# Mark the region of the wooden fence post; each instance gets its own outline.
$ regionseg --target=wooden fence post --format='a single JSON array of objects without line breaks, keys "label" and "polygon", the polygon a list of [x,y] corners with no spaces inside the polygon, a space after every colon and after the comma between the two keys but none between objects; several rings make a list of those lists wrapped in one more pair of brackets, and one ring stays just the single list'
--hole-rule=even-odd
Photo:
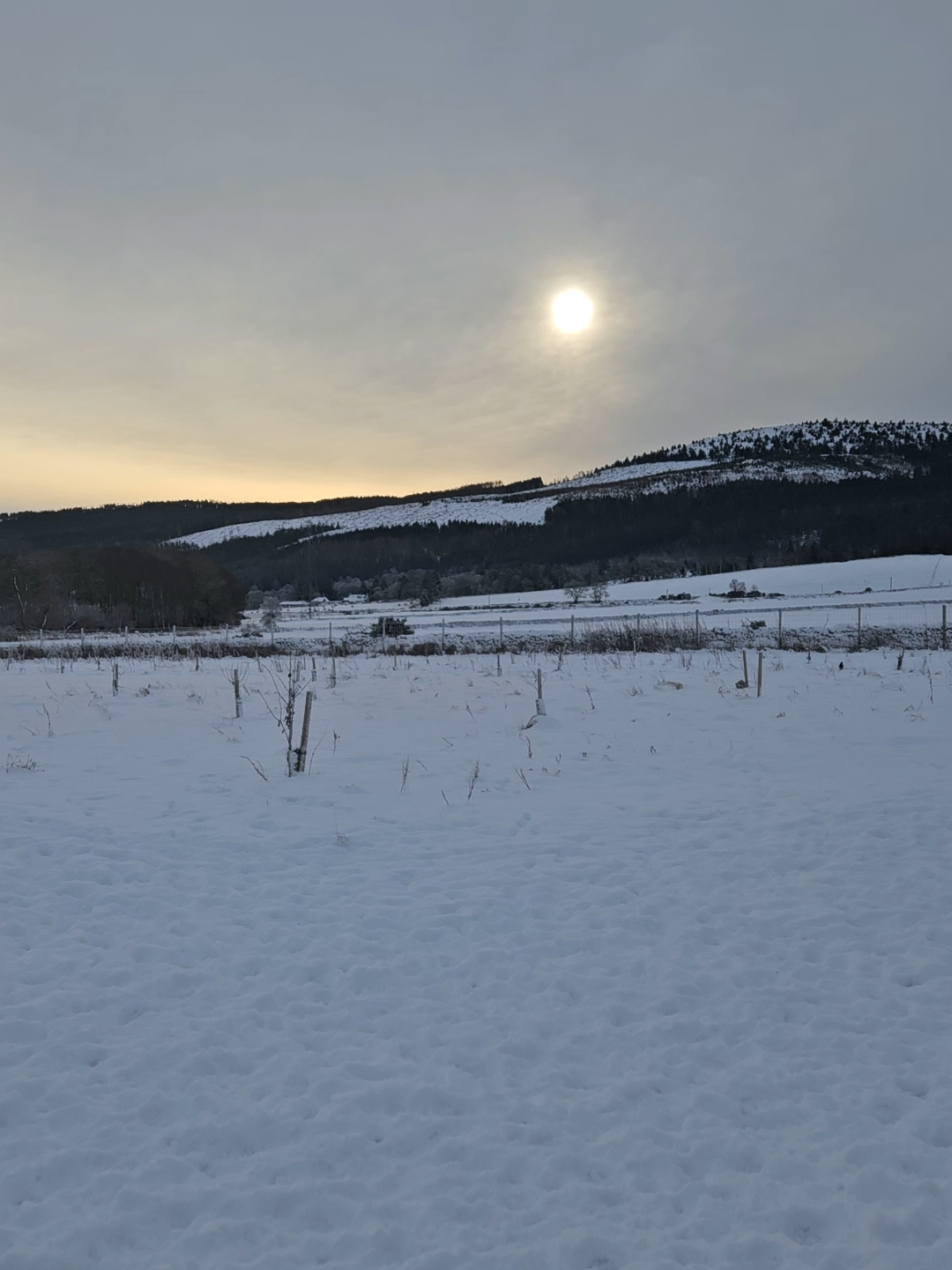
[{"label": "wooden fence post", "polygon": [[743,673],[744,689],[749,688],[749,678],[747,656],[746,649],[742,650],[743,666]]},{"label": "wooden fence post", "polygon": [[857,613],[857,651],[861,651],[862,647],[862,610],[861,606],[858,606]]},{"label": "wooden fence post", "polygon": [[778,608],[778,649],[783,649],[783,610]]},{"label": "wooden fence post", "polygon": [[308,689],[305,698],[300,744],[296,751],[295,771],[302,774],[305,770],[313,693]]},{"label": "wooden fence post", "polygon": [[542,716],[546,716],[546,706],[543,698],[542,681],[542,674],[541,669],[537,669],[537,689],[536,714]]},{"label": "wooden fence post", "polygon": [[944,650],[948,648],[948,638],[947,615],[947,604],[942,604],[942,646]]},{"label": "wooden fence post", "polygon": [[762,695],[763,673],[763,651],[762,649],[758,651],[757,688],[757,696],[758,698]]},{"label": "wooden fence post", "polygon": [[240,681],[239,672],[236,666],[233,671],[233,684],[235,703],[235,717],[239,719],[242,717],[242,703],[240,691]]}]

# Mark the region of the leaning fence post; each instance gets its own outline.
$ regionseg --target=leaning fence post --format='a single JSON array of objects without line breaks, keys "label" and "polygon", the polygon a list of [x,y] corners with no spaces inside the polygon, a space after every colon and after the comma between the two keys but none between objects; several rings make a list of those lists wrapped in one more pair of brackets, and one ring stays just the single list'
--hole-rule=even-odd
[{"label": "leaning fence post", "polygon": [[763,651],[761,648],[758,652],[757,686],[757,697],[760,697],[762,693],[763,673]]},{"label": "leaning fence post", "polygon": [[295,771],[300,773],[305,771],[312,701],[313,693],[308,689],[305,698],[300,744],[296,751]]}]

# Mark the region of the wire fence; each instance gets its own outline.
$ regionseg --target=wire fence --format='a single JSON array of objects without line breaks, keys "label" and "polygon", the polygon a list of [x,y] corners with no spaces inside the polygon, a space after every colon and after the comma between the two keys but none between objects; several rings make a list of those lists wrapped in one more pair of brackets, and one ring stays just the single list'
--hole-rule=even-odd
[{"label": "wire fence", "polygon": [[948,609],[952,601],[870,601],[866,603],[789,604],[783,606],[652,611],[606,606],[607,611],[579,616],[564,609],[497,612],[472,610],[414,611],[377,618],[370,627],[367,614],[338,616],[304,631],[278,620],[271,630],[230,629],[159,632],[26,633],[0,643],[0,656],[8,662],[46,658],[65,662],[125,658],[163,660],[251,658],[293,654],[344,657],[358,653],[432,656],[465,652],[645,652],[690,649],[770,649],[817,652],[879,649],[944,650],[949,648]]}]

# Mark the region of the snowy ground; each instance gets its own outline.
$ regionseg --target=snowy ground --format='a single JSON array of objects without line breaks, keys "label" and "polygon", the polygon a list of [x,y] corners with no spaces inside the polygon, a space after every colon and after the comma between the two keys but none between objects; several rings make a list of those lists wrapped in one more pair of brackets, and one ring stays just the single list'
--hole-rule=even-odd
[{"label": "snowy ground", "polygon": [[[675,1267],[945,1270],[952,1262],[951,832],[952,656],[832,656],[768,655],[763,697],[736,687],[740,659],[707,654],[550,660],[461,658],[339,661],[336,689],[319,666],[309,772],[285,777],[268,670],[245,663],[246,717],[236,723],[222,666],[125,662],[115,699],[107,664],[14,663],[0,672],[3,1002],[0,1036],[0,1269],[13,1270],[411,1267],[415,1270],[671,1270]],[[536,669],[542,668],[548,715],[532,725]]]},{"label": "snowy ground", "polygon": [[[952,556],[904,556],[822,564],[759,569],[705,576],[607,584],[604,600],[570,602],[564,589],[445,599],[422,611],[414,604],[385,603],[321,606],[285,605],[276,638],[289,646],[326,645],[331,628],[337,639],[366,629],[382,615],[399,615],[409,622],[415,640],[485,641],[495,645],[510,638],[583,635],[587,626],[641,622],[643,630],[681,628],[689,645],[696,631],[720,631],[751,645],[776,642],[779,620],[789,642],[799,636],[830,647],[848,647],[856,643],[857,607],[863,607],[862,627],[906,632],[912,647],[929,631],[934,645],[941,626],[943,605],[952,606]],[[760,597],[725,600],[735,580]],[[688,595],[684,600],[667,599],[674,595]]]}]

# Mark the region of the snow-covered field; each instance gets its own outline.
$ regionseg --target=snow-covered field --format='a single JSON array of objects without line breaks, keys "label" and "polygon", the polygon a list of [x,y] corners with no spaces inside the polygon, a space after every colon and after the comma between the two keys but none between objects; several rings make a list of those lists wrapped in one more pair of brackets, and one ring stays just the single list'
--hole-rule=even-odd
[{"label": "snow-covered field", "polygon": [[[905,556],[844,562],[735,571],[731,573],[606,585],[604,598],[595,603],[586,595],[573,604],[563,589],[445,599],[423,610],[408,602],[309,606],[305,603],[285,605],[275,638],[286,647],[326,647],[330,632],[338,639],[363,631],[382,616],[401,616],[412,628],[411,640],[504,643],[509,639],[582,636],[598,626],[640,622],[643,633],[659,629],[682,630],[685,643],[691,644],[696,629],[753,645],[776,642],[779,619],[788,642],[799,638],[830,647],[848,647],[856,642],[858,607],[863,628],[903,633],[911,646],[939,641],[943,605],[952,607],[952,556]],[[747,598],[725,599],[735,581],[751,592]],[[256,630],[257,616],[251,615],[251,629]]]},{"label": "snow-covered field", "polygon": [[[739,657],[705,654],[546,659],[481,657],[338,660],[336,688],[319,662],[309,771],[286,778],[268,664],[244,663],[245,718],[234,720],[227,665],[125,661],[116,698],[107,663],[8,662],[0,672],[3,953],[0,1233],[1,1270],[411,1267],[415,1270],[672,1270],[676,1267],[944,1270],[952,1263],[952,859],[952,655],[830,655],[767,654],[763,697],[738,687]],[[548,715],[534,720],[536,670],[542,669]]]}]

